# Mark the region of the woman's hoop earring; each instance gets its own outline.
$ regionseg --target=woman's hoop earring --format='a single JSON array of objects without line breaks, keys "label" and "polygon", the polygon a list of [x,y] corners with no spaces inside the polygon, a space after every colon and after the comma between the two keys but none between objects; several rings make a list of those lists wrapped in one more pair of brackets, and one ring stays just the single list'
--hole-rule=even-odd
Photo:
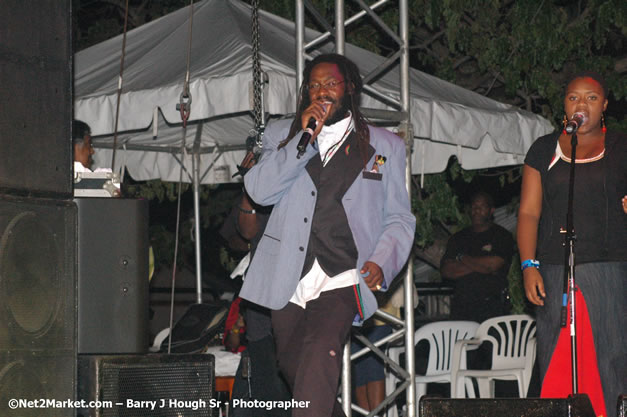
[{"label": "woman's hoop earring", "polygon": [[563,127],[562,134],[566,135],[567,134],[566,130],[566,126],[568,122],[567,116],[564,113],[563,120]]}]

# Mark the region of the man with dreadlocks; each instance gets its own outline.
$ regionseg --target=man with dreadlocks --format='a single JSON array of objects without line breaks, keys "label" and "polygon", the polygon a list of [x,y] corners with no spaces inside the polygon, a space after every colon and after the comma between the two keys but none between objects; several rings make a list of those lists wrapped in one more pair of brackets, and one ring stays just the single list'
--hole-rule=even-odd
[{"label": "man with dreadlocks", "polygon": [[[307,408],[294,408],[292,415],[314,417],[345,416],[336,399],[344,345],[349,339],[351,323],[358,324],[373,314],[377,307],[373,291],[385,291],[406,262],[413,240],[416,220],[411,213],[405,179],[405,143],[387,130],[367,125],[358,107],[363,84],[355,64],[339,54],[319,55],[306,66],[295,119],[271,123],[265,131],[263,151],[259,162],[244,177],[246,189],[251,198],[260,205],[275,205],[250,266],[240,296],[271,309],[279,366],[291,388],[295,400],[307,402]],[[297,145],[311,118],[318,122],[312,133],[310,144],[299,159]]]}]

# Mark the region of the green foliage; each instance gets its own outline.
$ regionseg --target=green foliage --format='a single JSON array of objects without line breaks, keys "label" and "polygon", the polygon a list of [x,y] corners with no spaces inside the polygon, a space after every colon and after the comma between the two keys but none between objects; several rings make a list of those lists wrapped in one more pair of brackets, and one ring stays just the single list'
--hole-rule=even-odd
[{"label": "green foliage", "polygon": [[509,285],[509,294],[511,306],[511,314],[521,314],[525,313],[526,303],[524,289],[522,282],[522,274],[520,268],[520,258],[517,252],[512,258],[512,262],[507,277]]},{"label": "green foliage", "polygon": [[[76,52],[80,50],[123,33],[126,1],[122,0],[72,0],[73,18],[73,39]],[[190,1],[182,0],[161,0],[157,1],[129,0],[128,21],[128,30],[132,29],[166,14],[189,5]]]},{"label": "green foliage", "polygon": [[[409,0],[410,56],[412,65],[437,76],[498,100],[520,106],[543,115],[557,124],[563,113],[563,90],[570,74],[586,69],[606,74],[608,84],[616,100],[625,97],[627,88],[623,75],[615,71],[616,57],[622,57],[627,31],[627,3],[623,0],[583,0],[575,4],[567,2],[527,0]],[[369,23],[367,18],[347,28],[347,40],[372,51],[385,55],[391,51],[393,42],[381,31]],[[293,19],[294,3],[284,0],[268,0],[262,3],[263,9]],[[327,21],[333,22],[333,0],[311,0],[314,7],[326,17]],[[390,27],[397,27],[398,12],[395,4],[377,12]],[[348,17],[358,10],[352,2],[347,2],[345,12]],[[321,29],[307,13],[307,26]]]},{"label": "green foliage", "polygon": [[608,130],[611,130],[625,132],[627,131],[627,119],[623,118],[620,120],[615,119],[617,118],[611,117],[606,117],[606,123]]},{"label": "green foliage", "polygon": [[[154,253],[155,271],[159,270],[161,267],[168,268],[172,266],[174,262],[175,233],[162,224],[150,225],[149,231],[150,241]],[[193,242],[189,239],[185,239],[181,233],[179,240],[179,255],[177,258],[177,268],[181,268],[186,264],[186,260],[194,253],[194,249]],[[188,222],[183,222],[180,230],[186,230],[185,225],[189,226]]]},{"label": "green foliage", "polygon": [[424,248],[433,244],[436,239],[437,229],[446,228],[452,224],[455,232],[469,224],[469,218],[460,207],[458,197],[450,183],[449,178],[456,179],[468,172],[463,171],[458,163],[454,161],[447,172],[425,176],[425,182],[423,190],[414,189],[412,201],[412,210],[418,220],[416,225],[415,244],[420,248]]},{"label": "green foliage", "polygon": [[439,32],[444,34],[421,49],[412,57],[422,64],[427,71],[502,101],[525,106],[550,118],[558,118],[562,113],[563,89],[570,73],[586,69],[595,70],[608,75],[608,83],[616,98],[625,97],[626,82],[614,71],[615,57],[620,56],[624,50],[626,28],[627,2],[620,0],[590,0],[577,3],[529,0],[475,0],[471,1],[449,0],[444,1],[411,0],[411,43],[421,45]]},{"label": "green foliage", "polygon": [[448,171],[450,178],[454,181],[460,178],[466,183],[470,183],[474,179],[476,175],[482,171],[477,171],[463,170],[461,166],[457,160],[454,161],[449,167]]},{"label": "green foliage", "polygon": [[238,204],[241,197],[242,192],[240,187],[227,186],[226,185],[215,189],[215,190],[211,195],[201,199],[202,203],[201,210],[201,224],[204,229],[216,228],[221,226],[233,207]]},{"label": "green foliage", "polygon": [[224,246],[219,249],[219,255],[220,263],[226,271],[230,271],[234,270],[237,265],[239,260],[234,257]]},{"label": "green foliage", "polygon": [[[179,191],[178,189],[179,185],[176,183],[168,182],[164,182],[160,180],[151,180],[143,182],[129,185],[125,187],[125,195],[130,197],[151,200],[155,199],[160,202],[168,201],[172,202],[177,200]],[[181,186],[181,193],[185,193],[190,188],[190,184],[184,183]]]},{"label": "green foliage", "polygon": [[98,43],[106,40],[110,38],[112,33],[116,33],[119,29],[119,23],[117,19],[108,18],[110,19],[103,19],[96,22],[87,29],[86,38],[91,42]]},{"label": "green foliage", "polygon": [[[231,210],[237,203],[241,195],[241,187],[235,183],[221,186],[203,185],[199,189],[200,205],[201,236],[203,240],[203,257],[216,260],[228,271],[236,265],[236,261],[217,238],[219,230]],[[176,204],[179,187],[178,183],[164,182],[159,179],[131,184],[125,183],[124,196],[131,198],[141,198],[152,201],[154,205],[168,206],[172,214],[168,216],[169,226],[164,225],[162,220],[158,223],[150,226],[150,239],[154,250],[156,267],[171,265],[174,257]],[[181,213],[179,237],[179,253],[177,266],[181,267],[186,264],[193,265],[194,243],[192,239],[193,221],[193,212],[191,208],[192,195],[190,184],[181,184]],[[155,220],[152,215],[150,220]]]}]

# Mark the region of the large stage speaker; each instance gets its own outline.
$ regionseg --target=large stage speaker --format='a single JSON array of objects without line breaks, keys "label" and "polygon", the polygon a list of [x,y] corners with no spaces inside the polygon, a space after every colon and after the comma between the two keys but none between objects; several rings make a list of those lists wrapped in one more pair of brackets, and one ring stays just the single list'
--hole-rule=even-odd
[{"label": "large stage speaker", "polygon": [[195,355],[157,355],[120,355],[114,356],[80,355],[78,365],[79,385],[78,398],[87,401],[99,401],[101,406],[79,410],[78,417],[175,417],[179,416],[192,417],[217,417],[214,396],[215,389],[214,356],[205,354]]},{"label": "large stage speaker", "polygon": [[71,133],[72,109],[72,62],[70,29],[71,25],[71,0],[3,0],[1,4],[0,22],[0,114],[0,191],[41,196],[62,195],[70,197],[72,188],[72,156]]},{"label": "large stage speaker", "polygon": [[74,408],[10,408],[9,399],[35,400],[46,399],[65,401],[75,399],[76,345],[76,321],[75,242],[76,208],[71,201],[23,198],[0,194],[0,416],[7,417],[49,416],[53,417],[74,416]]},{"label": "large stage speaker", "polygon": [[527,417],[595,417],[594,411],[587,395],[574,395],[564,399],[515,398],[499,399],[449,399],[422,397],[419,402],[419,416],[424,417],[502,417],[506,416]]},{"label": "large stage speaker", "polygon": [[78,287],[79,291],[78,308],[78,353],[144,353],[148,352],[149,336],[149,275],[148,200],[110,198],[77,198],[78,216]]}]

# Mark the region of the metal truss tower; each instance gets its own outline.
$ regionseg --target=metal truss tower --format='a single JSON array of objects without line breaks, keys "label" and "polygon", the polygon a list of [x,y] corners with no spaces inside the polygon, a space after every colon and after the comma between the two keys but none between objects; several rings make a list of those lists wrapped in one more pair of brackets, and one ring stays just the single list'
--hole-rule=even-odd
[{"label": "metal truss tower", "polygon": [[[407,167],[406,172],[407,192],[411,195],[411,145],[413,141],[409,108],[409,73],[408,0],[379,0],[369,5],[363,0],[353,0],[362,10],[346,19],[344,0],[335,0],[334,24],[329,23],[316,9],[310,0],[295,0],[296,50],[297,91],[301,84],[305,60],[312,59],[311,52],[331,38],[335,45],[335,53],[344,54],[345,46],[345,28],[362,17],[368,16],[370,21],[389,36],[398,47],[383,63],[369,74],[362,74],[364,82],[364,93],[384,101],[397,110],[362,109],[365,116],[371,119],[394,123],[398,125],[398,133],[405,141],[407,149]],[[342,401],[344,412],[351,416],[351,408],[367,413],[351,404],[351,359],[355,359],[371,350],[382,357],[384,361],[404,379],[403,383],[378,407],[370,412],[369,416],[376,414],[387,405],[393,402],[398,395],[406,391],[407,417],[415,417],[417,413],[415,378],[415,357],[413,348],[406,349],[406,360],[404,369],[386,357],[379,347],[387,342],[404,337],[405,347],[414,346],[413,272],[413,260],[411,255],[404,278],[405,298],[405,312],[404,321],[381,311],[377,311],[376,315],[386,321],[401,326],[400,330],[396,330],[389,336],[373,344],[363,337],[358,339],[368,347],[350,356],[350,343],[345,346],[342,374]],[[400,100],[378,91],[372,84],[380,74],[397,69],[400,73]],[[390,28],[377,13],[382,6],[397,3],[398,20],[398,33]],[[327,31],[317,38],[306,43],[305,34],[305,10]]]}]

